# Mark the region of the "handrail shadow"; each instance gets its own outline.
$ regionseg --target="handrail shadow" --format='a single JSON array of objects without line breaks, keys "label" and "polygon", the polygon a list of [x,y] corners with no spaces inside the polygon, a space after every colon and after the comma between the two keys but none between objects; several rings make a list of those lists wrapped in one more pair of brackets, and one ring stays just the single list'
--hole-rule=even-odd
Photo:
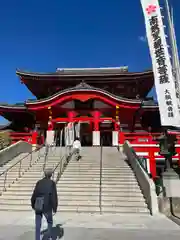
[{"label": "handrail shadow", "polygon": [[[56,184],[57,184],[63,173],[70,160],[70,158],[66,157],[66,154],[64,155],[60,158],[60,160],[55,167],[53,171],[53,173],[52,177]],[[57,169],[57,175],[55,178],[56,171]]]}]

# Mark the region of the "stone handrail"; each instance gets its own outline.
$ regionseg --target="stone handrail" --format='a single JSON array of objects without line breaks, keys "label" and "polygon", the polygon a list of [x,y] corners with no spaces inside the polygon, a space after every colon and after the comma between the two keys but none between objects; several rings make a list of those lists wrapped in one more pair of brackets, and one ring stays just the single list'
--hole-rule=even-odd
[{"label": "stone handrail", "polygon": [[159,213],[158,202],[158,200],[156,192],[155,185],[153,181],[148,175],[146,171],[142,168],[138,160],[138,157],[132,148],[129,142],[127,141],[126,141],[123,146],[123,151],[127,157],[127,159],[132,169],[133,170],[140,187],[142,192],[144,196],[149,209],[151,213],[151,215],[154,215]]},{"label": "stone handrail", "polygon": [[22,153],[30,153],[32,150],[32,145],[22,141],[20,141],[16,143],[1,150],[0,153],[0,166],[1,166],[7,163],[7,162],[11,160],[17,156]]}]

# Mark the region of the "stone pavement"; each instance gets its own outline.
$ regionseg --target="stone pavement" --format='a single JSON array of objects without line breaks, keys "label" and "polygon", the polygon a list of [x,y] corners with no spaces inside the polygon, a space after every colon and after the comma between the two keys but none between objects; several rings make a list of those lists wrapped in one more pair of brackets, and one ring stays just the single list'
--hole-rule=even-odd
[{"label": "stone pavement", "polygon": [[[121,239],[132,240],[130,239],[137,240],[146,238],[147,240],[152,239],[164,240],[168,239],[174,240],[179,239],[180,233],[180,227],[162,215],[159,215],[155,217],[149,216],[144,216],[136,214],[132,215],[109,215],[98,215],[78,214],[80,215],[72,214],[58,214],[54,220],[55,224],[62,224],[62,229],[64,232],[64,236],[60,239],[73,240],[106,240],[110,239],[117,240]],[[11,239],[16,240],[30,240],[34,239],[34,217],[33,213],[28,213],[22,212],[17,213],[5,212],[0,212],[1,219],[0,224],[0,240],[7,240]],[[43,229],[47,228],[45,222],[43,222]]]}]

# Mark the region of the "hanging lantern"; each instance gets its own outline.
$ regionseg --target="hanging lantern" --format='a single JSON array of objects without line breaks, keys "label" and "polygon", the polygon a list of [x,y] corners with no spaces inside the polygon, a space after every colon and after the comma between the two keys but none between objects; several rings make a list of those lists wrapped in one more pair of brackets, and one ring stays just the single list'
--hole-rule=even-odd
[{"label": "hanging lantern", "polygon": [[119,121],[119,106],[116,105],[116,121]]}]

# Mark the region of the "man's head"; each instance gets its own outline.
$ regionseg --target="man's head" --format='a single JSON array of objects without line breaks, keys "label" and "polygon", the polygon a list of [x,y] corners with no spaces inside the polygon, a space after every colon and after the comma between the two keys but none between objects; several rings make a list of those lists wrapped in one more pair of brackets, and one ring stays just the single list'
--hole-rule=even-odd
[{"label": "man's head", "polygon": [[44,173],[45,177],[50,179],[52,177],[53,171],[53,170],[49,168],[50,169],[45,169]]}]

